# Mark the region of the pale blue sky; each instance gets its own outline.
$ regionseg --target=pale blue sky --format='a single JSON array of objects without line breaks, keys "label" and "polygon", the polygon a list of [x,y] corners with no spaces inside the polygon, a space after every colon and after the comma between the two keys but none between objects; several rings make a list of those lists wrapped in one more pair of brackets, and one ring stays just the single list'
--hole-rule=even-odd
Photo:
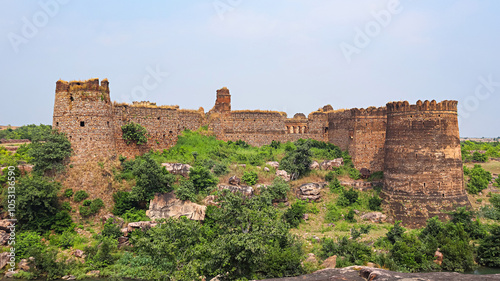
[{"label": "pale blue sky", "polygon": [[[226,86],[231,90],[233,109],[269,109],[286,111],[290,117],[297,112],[309,113],[326,104],[339,108],[382,106],[390,101],[407,100],[411,103],[424,99],[436,100],[453,99],[459,101],[460,129],[462,136],[500,136],[499,110],[500,92],[500,1],[448,0],[390,1],[256,0],[94,1],[48,0],[34,1],[0,0],[0,77],[2,108],[0,112],[0,124],[22,125],[32,123],[52,124],[55,81],[97,78],[110,80],[111,98],[116,101],[147,100],[162,104],[176,104],[183,108],[197,109],[201,106],[207,111],[214,105],[216,89]],[[157,68],[161,73],[157,80],[148,78],[149,72]],[[356,52],[345,56],[342,48]]]}]

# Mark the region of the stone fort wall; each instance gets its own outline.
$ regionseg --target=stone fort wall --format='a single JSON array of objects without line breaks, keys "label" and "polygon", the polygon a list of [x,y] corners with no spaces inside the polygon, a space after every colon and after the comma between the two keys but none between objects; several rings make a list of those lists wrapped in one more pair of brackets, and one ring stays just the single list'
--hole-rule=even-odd
[{"label": "stone fort wall", "polygon": [[[333,143],[343,150],[348,150],[357,169],[366,168],[372,172],[384,171],[385,182],[382,194],[389,212],[395,219],[402,220],[406,225],[415,226],[425,223],[425,219],[434,215],[446,217],[441,211],[469,205],[463,185],[463,176],[459,138],[456,101],[431,102],[427,101],[411,105],[407,102],[393,102],[378,108],[334,110],[328,105],[306,116],[300,112],[289,119],[285,112],[254,110],[231,110],[231,96],[227,88],[218,89],[214,107],[205,114],[203,107],[198,110],[181,109],[177,106],[161,106],[148,102],[136,102],[129,104],[111,103],[108,80],[91,79],[86,81],[57,81],[56,86],[53,127],[67,134],[75,153],[70,160],[75,164],[121,155],[132,157],[153,150],[168,149],[177,142],[177,137],[184,129],[195,130],[206,125],[220,140],[231,141],[243,140],[254,146],[270,144],[273,140],[283,142],[309,138]],[[121,126],[131,121],[138,123],[145,127],[150,135],[146,145],[127,144],[122,137]]]}]

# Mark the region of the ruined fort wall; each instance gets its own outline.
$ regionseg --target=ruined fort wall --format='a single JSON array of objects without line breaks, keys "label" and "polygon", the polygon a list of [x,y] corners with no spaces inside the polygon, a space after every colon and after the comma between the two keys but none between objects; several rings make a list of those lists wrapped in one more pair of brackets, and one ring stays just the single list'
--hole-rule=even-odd
[{"label": "ruined fort wall", "polygon": [[453,210],[458,206],[469,206],[463,183],[463,175],[457,115],[457,101],[444,101],[440,103],[426,101],[424,102],[419,101],[416,105],[410,105],[406,102],[395,102],[387,104],[387,134],[385,144],[385,153],[384,174],[385,182],[382,194],[389,214],[396,220],[402,220],[404,224],[414,228],[423,225],[427,219],[436,215],[443,219],[447,217],[445,211]]},{"label": "ruined fort wall", "polygon": [[[182,110],[154,107],[148,107],[124,105],[117,105],[112,108],[115,120],[114,136],[117,154],[130,157],[144,153],[152,149],[157,150],[167,149],[175,145],[180,134],[185,130],[198,130],[204,123],[204,113],[192,110]],[[148,142],[143,145],[127,144],[126,140],[123,140],[122,126],[129,122],[135,122],[145,127],[149,135]]]},{"label": "ruined fort wall", "polygon": [[53,120],[53,128],[65,133],[72,144],[74,154],[71,158],[72,163],[80,163],[90,159],[97,159],[106,158],[112,156],[115,151],[113,130],[114,124],[109,93],[108,80],[103,80],[100,86],[98,79],[93,79],[86,81],[71,81],[73,82],[58,81],[56,87],[55,102]]}]

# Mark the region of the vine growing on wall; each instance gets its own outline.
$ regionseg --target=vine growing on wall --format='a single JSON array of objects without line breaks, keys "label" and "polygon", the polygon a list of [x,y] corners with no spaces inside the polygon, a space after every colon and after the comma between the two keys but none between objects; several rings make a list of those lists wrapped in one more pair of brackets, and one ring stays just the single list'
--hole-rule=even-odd
[{"label": "vine growing on wall", "polygon": [[121,127],[123,134],[123,139],[127,141],[127,144],[131,144],[129,143],[134,142],[138,145],[141,145],[147,143],[149,135],[147,131],[144,127],[137,123],[131,122],[129,122]]}]

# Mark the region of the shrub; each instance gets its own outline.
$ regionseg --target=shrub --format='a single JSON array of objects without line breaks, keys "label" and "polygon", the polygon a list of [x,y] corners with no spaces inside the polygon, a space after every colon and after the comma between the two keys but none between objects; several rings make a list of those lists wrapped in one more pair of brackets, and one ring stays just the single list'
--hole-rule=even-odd
[{"label": "shrub", "polygon": [[329,184],[329,186],[330,192],[340,194],[338,193],[342,193],[344,190],[344,189],[340,182],[337,178],[334,178]]},{"label": "shrub", "polygon": [[135,202],[129,199],[130,192],[120,191],[117,192],[113,194],[113,199],[115,203],[115,204],[112,210],[112,213],[119,216],[126,212],[126,211],[136,207],[136,206]]},{"label": "shrub", "polygon": [[196,195],[196,190],[192,181],[184,180],[182,181],[181,181],[179,186],[175,192],[177,198],[181,200],[189,200],[193,202],[195,201]]},{"label": "shrub", "polygon": [[100,209],[104,207],[104,204],[102,200],[98,198],[92,201],[90,205],[90,210],[92,214],[96,214],[98,213]]},{"label": "shrub", "polygon": [[123,139],[127,141],[127,145],[134,141],[137,145],[141,145],[147,143],[149,135],[148,135],[147,131],[144,127],[137,123],[131,122],[129,122],[121,127],[123,134]]},{"label": "shrub", "polygon": [[222,163],[216,163],[213,168],[213,173],[217,176],[221,176],[227,174],[229,171],[227,165],[226,165]]},{"label": "shrub", "polygon": [[488,187],[488,183],[491,181],[492,177],[491,173],[487,171],[484,170],[480,165],[476,164],[469,172],[469,181],[467,185],[467,188],[470,194],[477,194]]},{"label": "shrub", "polygon": [[345,215],[345,219],[347,222],[354,223],[358,220],[355,219],[355,214],[354,209],[350,209],[346,216]]},{"label": "shrub", "polygon": [[190,182],[191,180],[194,185],[195,189],[197,193],[201,191],[203,191],[210,187],[212,187],[216,185],[218,181],[217,178],[214,177],[209,170],[204,167],[200,166],[196,166],[198,167],[192,167],[190,170],[189,176]]},{"label": "shrub", "polygon": [[74,226],[71,216],[68,211],[64,210],[57,213],[54,220],[54,225],[53,223],[52,228],[55,232],[60,233],[62,233],[68,230],[68,229],[72,229]]},{"label": "shrub", "polygon": [[173,189],[171,186],[175,178],[175,177],[167,172],[166,168],[161,166],[152,158],[150,154],[145,154],[140,158],[135,160],[132,168],[132,172],[136,180],[136,185],[133,187],[128,199],[138,202],[148,201],[154,198],[155,193],[164,193],[169,192]]},{"label": "shrub", "polygon": [[491,230],[490,235],[486,236],[483,240],[481,240],[480,244],[477,250],[477,260],[480,265],[491,267],[500,267],[500,247],[499,249],[500,241],[500,226],[496,225]]},{"label": "shrub", "polygon": [[342,215],[342,213],[339,208],[332,204],[328,204],[330,205],[327,205],[327,212],[325,215],[325,222],[330,223],[336,222],[337,221],[341,219]]},{"label": "shrub", "polygon": [[414,235],[403,233],[399,238],[395,240],[394,244],[390,252],[392,258],[397,265],[405,270],[412,272],[422,271],[424,270],[428,271],[433,268],[438,267],[432,262],[433,258],[433,252],[430,256],[425,249],[425,245]]},{"label": "shrub", "polygon": [[150,221],[149,220],[151,219],[147,216],[146,215],[146,211],[144,210],[129,209],[131,210],[127,210],[121,217],[127,222]]},{"label": "shrub", "polygon": [[85,217],[89,217],[92,214],[90,210],[90,207],[86,206],[80,206],[79,208],[79,212],[81,216],[85,218]]},{"label": "shrub", "polygon": [[359,192],[352,188],[350,189],[342,192],[339,197],[337,201],[337,205],[342,206],[344,207],[353,205],[354,204],[358,201],[359,196]]},{"label": "shrub", "polygon": [[111,218],[109,218],[104,225],[101,234],[104,236],[110,237],[114,239],[123,236],[123,235],[118,225],[113,223],[113,219]]},{"label": "shrub", "polygon": [[356,180],[360,179],[361,175],[360,171],[354,168],[350,168],[348,171],[349,177],[352,179]]},{"label": "shrub", "polygon": [[75,239],[74,235],[72,231],[66,230],[68,231],[64,231],[58,238],[57,236],[57,246],[58,246],[63,249],[67,249],[74,246]]},{"label": "shrub", "polygon": [[383,171],[378,171],[373,173],[368,177],[368,181],[372,181],[381,180],[383,179]]},{"label": "shrub", "polygon": [[351,237],[354,241],[355,240],[361,236],[361,232],[359,231],[354,227],[353,228],[352,227],[350,231],[351,235]]},{"label": "shrub", "polygon": [[71,211],[72,210],[71,206],[69,202],[63,202],[61,205],[61,210],[67,211]]},{"label": "shrub", "polygon": [[77,191],[74,195],[73,201],[74,200],[76,202],[80,202],[89,197],[88,193],[87,192],[83,190],[81,190]]},{"label": "shrub", "polygon": [[368,208],[373,211],[380,211],[381,209],[381,207],[382,199],[377,196],[379,195],[374,195],[374,196],[369,198],[368,204]]},{"label": "shrub", "polygon": [[89,199],[85,200],[84,200],[82,204],[84,206],[90,206],[92,204],[92,200],[87,200]]},{"label": "shrub", "polygon": [[64,193],[64,196],[68,198],[72,197],[74,193],[72,189],[66,189]]},{"label": "shrub", "polygon": [[303,219],[303,217],[306,211],[306,202],[301,200],[298,200],[292,204],[286,211],[283,216],[284,220],[293,228],[299,227],[298,226]]},{"label": "shrub", "polygon": [[79,209],[81,217],[88,217],[92,215],[94,215],[98,213],[100,209],[104,207],[104,202],[100,199],[97,199],[93,200],[85,200],[82,206],[81,205]]},{"label": "shrub", "polygon": [[112,264],[115,260],[111,253],[113,251],[117,248],[117,241],[111,237],[103,236],[99,243],[93,246],[86,246],[84,250],[86,263],[91,265],[95,268],[101,268],[106,266]]},{"label": "shrub", "polygon": [[292,180],[296,179],[305,175],[310,171],[310,164],[312,163],[311,156],[312,158],[312,153],[310,149],[311,143],[310,139],[306,141],[302,140],[296,141],[296,149],[287,152],[280,162],[280,167],[289,173],[290,173]]},{"label": "shrub", "polygon": [[353,240],[351,240],[344,236],[345,237],[339,238],[337,242],[330,238],[325,238],[322,242],[321,253],[321,257],[326,258],[337,254],[337,261],[341,260],[342,258],[346,260],[344,266],[359,264],[363,264],[370,261],[372,258],[372,251],[371,247]]},{"label": "shrub", "polygon": [[474,161],[481,162],[486,162],[488,160],[488,156],[487,155],[476,151],[476,152],[473,153],[472,158]]},{"label": "shrub", "polygon": [[[54,221],[55,216],[59,210],[58,197],[58,193],[61,185],[57,182],[48,179],[38,175],[33,175],[31,176],[24,176],[17,179],[16,186],[16,217],[18,221],[19,230],[27,230],[42,231],[49,230]],[[9,203],[7,194],[8,190],[6,187],[3,191],[3,202],[4,210],[9,209]]]},{"label": "shrub", "polygon": [[57,172],[64,169],[64,161],[72,154],[71,144],[64,134],[54,131],[52,133],[47,135],[42,138],[33,140],[31,148],[28,152],[29,157],[34,165],[33,171],[36,173],[43,174],[49,172]]},{"label": "shrub", "polygon": [[41,236],[35,232],[31,231],[24,231],[17,234],[15,246],[16,254],[15,258],[17,262],[22,259],[26,259],[29,258],[32,251],[40,251],[44,249],[44,245],[41,242]]},{"label": "shrub", "polygon": [[404,234],[405,230],[400,224],[401,224],[401,221],[397,221],[393,224],[395,225],[387,232],[386,236],[390,243],[391,242],[393,245],[397,240],[401,239],[402,235]]},{"label": "shrub", "polygon": [[494,208],[500,211],[500,194],[492,194],[490,198],[489,197],[489,202],[491,203]]},{"label": "shrub", "polygon": [[253,172],[246,172],[245,170],[243,177],[242,175],[242,180],[246,183],[250,185],[255,185],[257,183],[258,179],[258,175],[257,173],[252,171]]},{"label": "shrub", "polygon": [[287,195],[287,192],[290,191],[290,187],[288,183],[283,179],[280,177],[275,177],[272,184],[266,188],[270,192],[272,199],[285,199]]},{"label": "shrub", "polygon": [[329,171],[325,176],[325,181],[330,182],[335,178],[336,178],[336,176],[333,171]]}]

